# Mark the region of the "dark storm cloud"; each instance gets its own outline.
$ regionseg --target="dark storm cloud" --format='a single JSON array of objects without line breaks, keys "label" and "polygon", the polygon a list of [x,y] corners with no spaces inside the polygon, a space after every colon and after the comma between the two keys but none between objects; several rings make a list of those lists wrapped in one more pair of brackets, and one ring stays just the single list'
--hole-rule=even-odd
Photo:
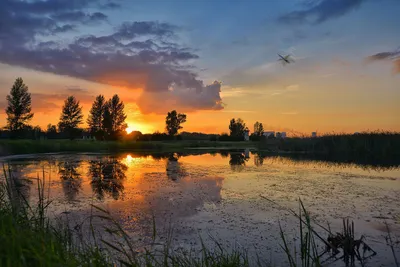
[{"label": "dark storm cloud", "polygon": [[[144,93],[139,101],[140,108],[145,112],[161,112],[158,108],[150,109],[143,104],[158,106],[161,101],[174,103],[174,107],[184,107],[188,110],[199,109],[223,109],[220,94],[220,84],[205,85],[192,70],[190,61],[199,57],[190,49],[183,47],[176,43],[178,27],[169,23],[154,21],[145,21],[127,22],[117,27],[110,34],[101,36],[91,35],[83,35],[77,36],[71,41],[56,42],[62,38],[51,39],[53,34],[62,34],[66,32],[79,32],[79,24],[89,24],[93,21],[102,21],[107,19],[107,15],[99,12],[93,12],[93,8],[115,8],[117,4],[111,1],[91,0],[70,0],[26,1],[0,0],[0,62],[8,64],[51,73],[68,76],[110,85],[132,88],[142,88]],[[92,13],[86,12],[89,8]]]},{"label": "dark storm cloud", "polygon": [[293,11],[289,13],[283,15],[278,18],[279,22],[287,24],[319,24],[329,20],[340,17],[346,14],[359,7],[366,0],[321,0],[319,1],[312,1],[305,9]]},{"label": "dark storm cloud", "polygon": [[396,51],[388,52],[381,52],[367,57],[366,60],[367,62],[380,61],[386,60],[388,61],[392,61],[393,63],[393,72],[396,73],[400,73],[400,49],[399,47]]}]

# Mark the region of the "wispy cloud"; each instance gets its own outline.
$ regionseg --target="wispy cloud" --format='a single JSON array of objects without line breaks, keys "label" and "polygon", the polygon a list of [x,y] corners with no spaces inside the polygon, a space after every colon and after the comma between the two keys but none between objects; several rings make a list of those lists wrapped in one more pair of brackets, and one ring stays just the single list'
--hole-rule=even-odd
[{"label": "wispy cloud", "polygon": [[285,94],[291,92],[299,91],[300,86],[298,84],[295,84],[287,86],[283,89],[274,91],[271,94],[271,96],[273,96]]},{"label": "wispy cloud", "polygon": [[265,93],[259,90],[253,90],[248,88],[242,87],[235,87],[223,86],[221,92],[221,97],[226,98],[234,98],[248,96],[249,96],[257,97],[265,95],[263,94]]},{"label": "wispy cloud", "polygon": [[313,1],[309,4],[306,5],[304,9],[290,12],[279,17],[278,20],[280,23],[289,24],[319,24],[328,21],[328,20],[340,17],[360,7],[360,5],[366,0],[321,0],[319,1]]},{"label": "wispy cloud", "polygon": [[280,114],[285,115],[298,115],[298,112],[283,112]]},{"label": "wispy cloud", "polygon": [[299,89],[299,85],[297,84],[292,84],[294,85],[290,85],[286,87],[286,90],[291,91],[298,91]]},{"label": "wispy cloud", "polygon": [[377,61],[389,61],[393,62],[393,73],[400,73],[400,48],[397,49],[397,50],[389,52],[383,52],[377,53],[373,55],[366,57],[365,60],[367,63]]},{"label": "wispy cloud", "polygon": [[255,113],[255,111],[247,110],[224,110],[221,112],[228,113]]}]

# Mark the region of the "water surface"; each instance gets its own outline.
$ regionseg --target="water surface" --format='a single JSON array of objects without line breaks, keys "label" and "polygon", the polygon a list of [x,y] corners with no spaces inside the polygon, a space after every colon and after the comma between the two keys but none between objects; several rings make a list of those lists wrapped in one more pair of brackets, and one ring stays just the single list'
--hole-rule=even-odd
[{"label": "water surface", "polygon": [[[262,156],[246,151],[223,151],[216,153],[202,151],[194,153],[174,153],[140,154],[130,153],[110,155],[98,154],[50,154],[2,158],[11,165],[15,177],[29,177],[23,192],[26,198],[34,202],[36,198],[35,179],[44,173],[49,187],[48,195],[53,201],[49,211],[56,216],[66,212],[75,220],[85,219],[91,212],[90,203],[109,209],[112,214],[135,239],[144,244],[151,239],[153,214],[160,239],[165,239],[168,231],[173,228],[174,247],[189,248],[199,246],[199,235],[211,245],[211,236],[229,247],[244,247],[277,264],[282,262],[279,234],[279,222],[292,242],[296,243],[298,238],[298,221],[287,209],[298,209],[298,201],[300,197],[314,219],[325,225],[329,224],[334,231],[339,231],[342,223],[342,218],[349,218],[355,222],[357,236],[365,235],[367,243],[379,254],[369,261],[369,266],[392,266],[394,262],[390,250],[385,244],[385,221],[390,225],[393,235],[400,236],[400,166],[384,166],[362,165],[277,156]],[[264,197],[278,203],[273,204]]]}]

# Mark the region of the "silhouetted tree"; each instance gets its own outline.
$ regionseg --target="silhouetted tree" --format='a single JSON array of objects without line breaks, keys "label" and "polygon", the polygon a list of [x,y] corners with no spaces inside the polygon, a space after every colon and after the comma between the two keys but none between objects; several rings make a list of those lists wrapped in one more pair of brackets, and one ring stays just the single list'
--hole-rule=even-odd
[{"label": "silhouetted tree", "polygon": [[17,78],[13,86],[10,91],[10,93],[6,98],[8,102],[8,105],[6,109],[7,119],[7,127],[10,131],[15,132],[19,131],[26,127],[28,122],[32,119],[34,115],[31,111],[31,95],[28,91],[28,87],[23,82],[22,78]]},{"label": "silhouetted tree", "polygon": [[103,130],[107,138],[108,139],[110,135],[111,137],[112,131],[112,120],[110,112],[108,108],[109,107],[106,107],[103,116],[102,124],[103,126]]},{"label": "silhouetted tree", "polygon": [[87,123],[89,127],[89,130],[91,134],[98,134],[102,129],[103,131],[103,115],[106,107],[106,103],[105,99],[103,95],[98,95],[93,103],[87,119]]},{"label": "silhouetted tree", "polygon": [[167,133],[171,136],[173,136],[177,134],[179,130],[183,128],[181,125],[182,124],[186,122],[186,118],[187,118],[186,114],[177,113],[176,110],[172,110],[174,111],[168,112],[166,119],[166,129]]},{"label": "silhouetted tree", "polygon": [[48,123],[46,132],[47,138],[56,138],[57,134],[57,129],[56,125],[49,124]]},{"label": "silhouetted tree", "polygon": [[126,177],[125,172],[127,171],[128,167],[124,164],[116,159],[109,159],[105,161],[94,160],[96,161],[90,161],[89,174],[92,180],[91,183],[92,189],[98,199],[103,200],[105,193],[111,196],[117,201],[123,193],[124,189],[123,182]]},{"label": "silhouetted tree", "polygon": [[258,122],[258,120],[254,125],[254,135],[258,136],[262,136],[264,132],[263,124]]},{"label": "silhouetted tree", "polygon": [[46,132],[49,133],[57,133],[57,126],[55,125],[49,124],[48,123]]},{"label": "silhouetted tree", "polygon": [[244,133],[247,128],[243,120],[239,118],[236,121],[233,117],[233,119],[231,119],[229,127],[230,131],[230,136],[240,138],[244,136]]},{"label": "silhouetted tree", "polygon": [[127,117],[124,111],[124,103],[120,100],[118,95],[114,95],[110,101],[108,107],[109,109],[112,122],[112,130],[114,133],[119,132],[125,131],[127,127],[127,125],[125,121]]},{"label": "silhouetted tree", "polygon": [[33,127],[32,132],[33,130],[34,139],[40,139],[42,135],[43,132],[40,126],[36,125],[38,126]]},{"label": "silhouetted tree", "polygon": [[79,103],[74,96],[69,96],[65,101],[62,110],[62,115],[61,113],[59,124],[58,124],[60,132],[64,132],[68,134],[70,139],[73,139],[78,130],[78,125],[82,123],[83,117],[82,111],[82,107],[80,107]]},{"label": "silhouetted tree", "polygon": [[79,193],[81,187],[82,181],[81,176],[77,169],[79,166],[79,162],[73,161],[75,162],[64,161],[66,162],[61,162],[59,165],[59,172],[60,178],[62,182],[62,186],[65,196],[69,202],[70,201],[75,200],[76,197]]},{"label": "silhouetted tree", "polygon": [[118,95],[114,95],[105,105],[105,110],[103,116],[103,129],[106,134],[110,137],[114,139],[116,138],[126,130],[127,126],[125,122],[127,117],[124,111],[124,103],[120,100]]}]

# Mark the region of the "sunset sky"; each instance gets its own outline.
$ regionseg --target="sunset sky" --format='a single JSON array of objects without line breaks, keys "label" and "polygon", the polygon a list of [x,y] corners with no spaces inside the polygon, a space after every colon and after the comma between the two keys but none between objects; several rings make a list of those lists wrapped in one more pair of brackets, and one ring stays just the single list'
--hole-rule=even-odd
[{"label": "sunset sky", "polygon": [[[22,77],[32,95],[32,104],[35,115],[30,124],[45,127],[48,123],[57,124],[63,102],[68,95],[75,95],[83,106],[85,118],[96,95],[101,94],[110,97],[117,92],[125,104],[129,127],[144,133],[164,130],[166,112],[175,109],[188,115],[183,130],[213,133],[228,132],[229,119],[243,118],[251,130],[255,121],[263,122],[265,130],[282,130],[305,133],[318,132],[349,132],[380,129],[400,131],[400,0],[229,0],[158,1],[144,0],[0,0],[0,126],[6,126],[6,97],[16,77]],[[296,62],[283,66],[278,60],[277,53],[292,53]]]}]

